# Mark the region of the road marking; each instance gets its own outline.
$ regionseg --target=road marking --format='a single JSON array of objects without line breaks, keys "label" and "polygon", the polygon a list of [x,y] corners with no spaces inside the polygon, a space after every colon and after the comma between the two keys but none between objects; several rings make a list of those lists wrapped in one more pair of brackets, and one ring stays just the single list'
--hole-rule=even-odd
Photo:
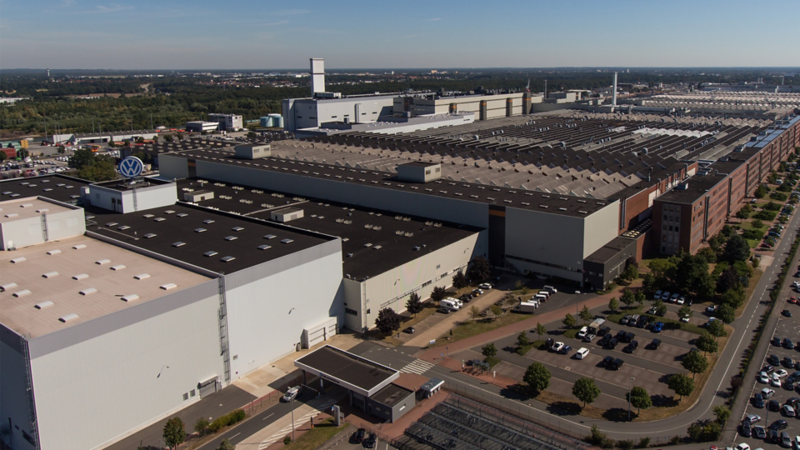
[{"label": "road marking", "polygon": [[420,359],[416,359],[399,370],[402,372],[409,373],[413,373],[421,375],[428,371],[435,365],[428,362]]},{"label": "road marking", "polygon": [[238,433],[230,437],[232,438],[229,439],[232,439],[241,434],[241,433],[242,432]]},{"label": "road marking", "polygon": [[275,414],[276,413],[273,413],[267,416],[263,419],[261,420],[266,420]]}]

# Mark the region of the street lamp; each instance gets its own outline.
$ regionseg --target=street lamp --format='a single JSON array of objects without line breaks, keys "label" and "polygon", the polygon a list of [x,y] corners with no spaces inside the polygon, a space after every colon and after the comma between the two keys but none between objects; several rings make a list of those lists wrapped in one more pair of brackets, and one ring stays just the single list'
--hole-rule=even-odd
[{"label": "street lamp", "polygon": [[631,413],[631,399],[633,383],[635,379],[635,377],[630,377],[630,386],[628,398],[628,421],[632,420],[631,419],[630,417]]},{"label": "street lamp", "polygon": [[294,417],[294,413],[293,415],[294,408],[293,404],[294,400],[294,396],[291,396],[290,402],[291,406],[291,410],[292,430],[292,442],[295,442],[295,436]]}]

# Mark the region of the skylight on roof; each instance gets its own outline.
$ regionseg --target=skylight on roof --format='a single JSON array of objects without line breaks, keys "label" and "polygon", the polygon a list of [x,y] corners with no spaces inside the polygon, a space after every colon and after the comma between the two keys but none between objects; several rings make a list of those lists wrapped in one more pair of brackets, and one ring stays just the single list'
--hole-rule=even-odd
[{"label": "skylight on roof", "polygon": [[224,239],[227,241],[233,241],[238,239],[238,237],[234,236],[226,236]]},{"label": "skylight on roof", "polygon": [[207,229],[203,228],[196,228],[194,231],[197,233],[202,233],[207,231]]},{"label": "skylight on roof", "polygon": [[181,241],[177,241],[172,244],[173,247],[181,247],[185,245],[186,245],[186,243]]},{"label": "skylight on roof", "polygon": [[145,273],[134,276],[133,278],[137,280],[143,280],[151,277],[150,276],[150,275],[146,273]]},{"label": "skylight on roof", "polygon": [[282,240],[281,239],[281,243],[286,244],[292,243],[293,241],[293,239],[286,238]]},{"label": "skylight on roof", "polygon": [[234,227],[233,226],[232,231],[240,232],[238,231],[242,231],[245,229],[242,227],[236,226],[238,227]]},{"label": "skylight on roof", "polygon": [[221,261],[226,263],[231,262],[235,260],[235,257],[231,256],[226,256],[221,258]]},{"label": "skylight on roof", "polygon": [[275,239],[277,236],[270,234],[264,236],[264,239],[269,239],[267,240]]},{"label": "skylight on roof", "polygon": [[203,223],[207,224],[211,224],[215,222],[214,220],[210,219],[205,219],[207,220],[203,220]]},{"label": "skylight on roof", "polygon": [[157,234],[153,233],[148,233],[142,236],[146,239],[150,239],[153,238],[157,236]]},{"label": "skylight on roof", "polygon": [[204,256],[209,257],[215,256],[219,253],[216,251],[211,250],[204,253]]}]

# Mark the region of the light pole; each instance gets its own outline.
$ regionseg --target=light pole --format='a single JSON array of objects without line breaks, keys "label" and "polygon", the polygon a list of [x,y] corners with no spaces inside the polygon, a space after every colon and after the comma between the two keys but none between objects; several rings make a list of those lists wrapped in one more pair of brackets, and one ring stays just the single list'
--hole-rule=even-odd
[{"label": "light pole", "polygon": [[294,409],[293,404],[294,400],[294,396],[292,396],[290,401],[291,409],[292,430],[292,442],[295,442],[295,436],[294,417],[293,413]]},{"label": "light pole", "polygon": [[630,387],[628,397],[628,421],[632,420],[631,419],[630,417],[631,413],[631,398],[633,383],[635,379],[635,377],[630,377]]}]

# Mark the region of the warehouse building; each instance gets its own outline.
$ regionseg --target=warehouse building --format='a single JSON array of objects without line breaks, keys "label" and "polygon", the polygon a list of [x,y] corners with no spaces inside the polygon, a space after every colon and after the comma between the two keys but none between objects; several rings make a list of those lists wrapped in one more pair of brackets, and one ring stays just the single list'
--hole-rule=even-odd
[{"label": "warehouse building", "polygon": [[217,122],[219,125],[218,129],[224,131],[237,131],[243,129],[243,119],[241,115],[232,114],[210,113],[209,116],[209,121],[213,122]]}]

